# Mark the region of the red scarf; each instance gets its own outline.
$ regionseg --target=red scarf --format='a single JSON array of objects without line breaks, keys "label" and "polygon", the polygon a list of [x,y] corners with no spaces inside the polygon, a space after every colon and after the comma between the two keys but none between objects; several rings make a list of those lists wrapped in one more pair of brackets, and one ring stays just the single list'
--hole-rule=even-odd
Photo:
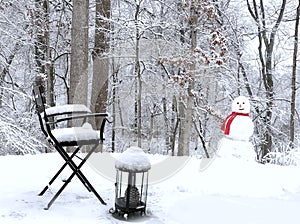
[{"label": "red scarf", "polygon": [[225,135],[229,135],[230,130],[230,126],[232,122],[236,116],[249,116],[249,113],[244,113],[232,112],[231,114],[227,116],[223,123],[221,127],[221,130],[225,132],[224,133]]}]

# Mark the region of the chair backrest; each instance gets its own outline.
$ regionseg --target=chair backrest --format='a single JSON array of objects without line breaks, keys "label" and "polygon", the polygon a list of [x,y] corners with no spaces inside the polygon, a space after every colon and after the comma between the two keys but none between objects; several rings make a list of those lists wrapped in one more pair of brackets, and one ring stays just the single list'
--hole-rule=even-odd
[{"label": "chair backrest", "polygon": [[45,112],[45,97],[42,92],[41,90],[41,86],[34,86],[33,89],[34,100],[36,105],[36,111],[40,114]]},{"label": "chair backrest", "polygon": [[36,109],[40,125],[40,127],[45,136],[48,137],[49,135],[47,131],[47,126],[46,122],[48,122],[48,118],[45,115],[45,104],[46,102],[44,94],[42,91],[43,88],[40,86],[34,86],[33,89],[34,103],[35,101]]},{"label": "chair backrest", "polygon": [[[59,144],[56,138],[54,137],[52,132],[56,123],[73,119],[73,118],[78,119],[84,119],[84,123],[88,117],[96,116],[94,115],[96,114],[91,114],[90,110],[86,107],[74,104],[73,107],[68,106],[69,110],[71,108],[70,112],[65,111],[61,113],[56,112],[54,113],[50,113],[50,115],[48,115],[47,111],[49,108],[46,109],[45,104],[46,106],[46,100],[44,94],[43,87],[39,86],[34,86],[33,89],[34,102],[35,102],[37,114],[39,119],[40,126],[42,131],[47,138],[56,144]],[[106,119],[107,114],[103,114],[102,119],[103,119],[101,124],[100,131],[100,139],[102,143],[104,139],[103,133],[104,135],[104,130]],[[72,115],[72,113],[79,114],[74,116],[66,117],[65,116],[66,115]],[[55,118],[54,120],[54,115],[60,116],[64,116],[65,117],[61,118]],[[63,111],[61,107],[59,111]]]}]

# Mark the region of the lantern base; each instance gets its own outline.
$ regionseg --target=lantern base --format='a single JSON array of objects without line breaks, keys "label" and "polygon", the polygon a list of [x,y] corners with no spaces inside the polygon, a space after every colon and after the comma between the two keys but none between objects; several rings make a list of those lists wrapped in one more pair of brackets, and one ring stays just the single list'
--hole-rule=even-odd
[{"label": "lantern base", "polygon": [[146,206],[144,202],[140,201],[139,202],[127,203],[125,197],[121,197],[116,199],[115,206],[117,210],[121,210],[121,211],[129,213],[136,212],[140,211],[145,212],[145,210]]},{"label": "lantern base", "polygon": [[126,201],[125,197],[119,197],[121,198],[117,198],[115,204],[115,209],[110,209],[110,213],[111,213],[120,217],[123,217],[124,219],[128,219],[127,218],[130,213],[134,213],[141,212],[141,214],[142,216],[146,214],[146,205],[145,203],[141,201],[137,203],[126,203]]},{"label": "lantern base", "polygon": [[154,219],[157,218],[153,216],[147,212],[139,212],[127,213],[120,210],[116,210],[115,208],[111,208],[109,211],[109,212],[112,216],[114,218],[121,221],[136,222],[140,222],[145,221],[145,223],[149,223],[147,221],[154,218]]}]

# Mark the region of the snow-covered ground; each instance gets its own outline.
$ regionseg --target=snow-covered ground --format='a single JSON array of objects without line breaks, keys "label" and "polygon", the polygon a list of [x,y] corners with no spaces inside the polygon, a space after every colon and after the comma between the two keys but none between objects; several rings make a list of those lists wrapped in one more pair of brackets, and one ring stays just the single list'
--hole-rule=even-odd
[{"label": "snow-covered ground", "polygon": [[[58,153],[48,154],[17,156],[8,156],[0,157],[0,224],[33,224],[64,223],[81,224],[86,223],[91,224],[126,223],[130,222],[141,223],[191,224],[195,223],[218,224],[222,223],[239,224],[265,224],[300,223],[300,166],[294,166],[287,167],[272,165],[263,165],[252,162],[247,162],[234,158],[217,158],[205,170],[201,165],[201,160],[194,158],[189,159],[185,166],[174,174],[162,180],[151,183],[149,187],[147,210],[149,214],[145,217],[138,217],[124,221],[113,218],[109,212],[114,203],[114,182],[105,178],[89,165],[85,165],[82,170],[108,205],[103,206],[93,194],[89,193],[75,177],[48,211],[44,209],[53,194],[59,188],[64,178],[68,177],[67,170],[43,197],[36,196],[63,162]],[[165,158],[161,156],[153,155],[149,159],[154,163]],[[116,173],[114,169],[110,167],[112,173]],[[150,169],[150,175],[155,175]]]}]

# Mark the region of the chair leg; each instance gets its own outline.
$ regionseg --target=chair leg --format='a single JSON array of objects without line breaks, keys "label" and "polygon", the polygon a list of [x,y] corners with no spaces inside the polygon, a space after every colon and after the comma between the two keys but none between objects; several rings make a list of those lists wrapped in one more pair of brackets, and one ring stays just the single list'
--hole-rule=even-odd
[{"label": "chair leg", "polygon": [[76,168],[69,177],[63,185],[50,201],[45,209],[48,210],[54,202],[62,192],[65,188],[71,181],[74,176],[76,175],[84,180],[85,181],[81,181],[86,187],[89,191],[92,191],[99,201],[104,205],[106,205],[106,204],[99,194],[97,192],[92,185],[83,174],[80,170],[80,169],[84,164],[97,147],[99,145],[95,145],[86,156],[80,163],[78,166],[72,161],[74,164]]},{"label": "chair leg", "polygon": [[[42,191],[38,194],[38,196],[42,196],[49,188],[51,185],[56,179],[68,164],[66,161],[63,165],[58,171],[52,178],[49,182],[48,185],[46,185]],[[80,147],[77,147],[75,151],[74,151],[70,157],[70,159],[73,159],[77,153],[80,149]]]},{"label": "chair leg", "polygon": [[[91,191],[86,183],[85,183],[87,180],[80,170],[78,168],[74,161],[72,160],[71,156],[69,156],[67,152],[61,147],[57,145],[55,145],[55,147],[60,154],[72,170],[77,176],[82,183],[87,189],[89,191]],[[91,152],[93,152],[99,144],[96,144],[91,150]],[[72,156],[74,154],[73,152]],[[80,149],[80,146],[79,147]],[[76,171],[78,172],[75,172]]]}]

